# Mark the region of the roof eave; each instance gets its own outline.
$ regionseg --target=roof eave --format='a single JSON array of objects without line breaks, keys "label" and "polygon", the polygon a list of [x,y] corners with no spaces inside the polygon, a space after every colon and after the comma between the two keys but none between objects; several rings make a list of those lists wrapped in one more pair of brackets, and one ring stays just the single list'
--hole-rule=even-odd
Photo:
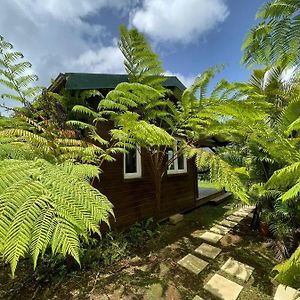
[{"label": "roof eave", "polygon": [[63,84],[66,79],[66,75],[63,73],[59,73],[59,75],[58,75],[47,89],[50,92],[57,92],[59,89]]}]

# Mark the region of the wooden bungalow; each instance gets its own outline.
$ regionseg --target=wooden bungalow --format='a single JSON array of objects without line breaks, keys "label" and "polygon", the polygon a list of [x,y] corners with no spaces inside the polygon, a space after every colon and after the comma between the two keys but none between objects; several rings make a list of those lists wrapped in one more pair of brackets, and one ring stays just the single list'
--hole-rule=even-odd
[{"label": "wooden bungalow", "polygon": [[[149,166],[147,159],[146,150],[142,149],[141,154],[137,151],[131,151],[125,155],[118,154],[114,163],[105,162],[102,166],[103,174],[100,175],[100,180],[96,183],[96,187],[113,203],[116,220],[116,226],[119,228],[126,227],[138,221],[155,216],[155,198],[154,189]],[[174,162],[162,184],[161,211],[160,218],[163,219],[173,214],[189,210],[199,205],[199,201],[197,171],[194,161],[181,157]],[[119,83],[128,81],[127,75],[76,73],[59,74],[55,82],[47,89],[54,92],[59,92],[63,89],[76,92],[78,91],[94,89],[99,90],[105,96],[108,92],[116,87]],[[174,97],[179,97],[186,87],[174,76],[167,76],[164,86],[173,91]],[[213,141],[206,141],[203,146],[210,145]]]}]

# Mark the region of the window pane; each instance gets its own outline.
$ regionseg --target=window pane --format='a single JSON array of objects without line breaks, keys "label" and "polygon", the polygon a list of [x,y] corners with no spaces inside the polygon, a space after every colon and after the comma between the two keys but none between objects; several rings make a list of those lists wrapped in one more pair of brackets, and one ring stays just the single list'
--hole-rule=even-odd
[{"label": "window pane", "polygon": [[183,170],[184,168],[184,157],[185,156],[181,155],[177,157],[178,165],[178,170]]},{"label": "window pane", "polygon": [[[172,149],[169,149],[167,153],[168,155],[168,160],[171,160],[173,158],[174,152]],[[170,170],[174,170],[175,165],[174,167],[174,160],[171,165],[169,165],[168,169]]]},{"label": "window pane", "polygon": [[126,154],[125,169],[125,173],[136,173],[137,171],[137,150],[135,149],[130,149]]}]

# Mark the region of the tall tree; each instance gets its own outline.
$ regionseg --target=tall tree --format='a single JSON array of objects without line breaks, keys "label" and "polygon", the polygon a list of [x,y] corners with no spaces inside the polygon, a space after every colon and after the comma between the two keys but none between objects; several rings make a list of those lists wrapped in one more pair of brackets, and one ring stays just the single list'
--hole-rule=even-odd
[{"label": "tall tree", "polygon": [[[300,273],[299,250],[296,250],[299,244],[299,232],[300,219],[298,169],[300,156],[299,151],[299,125],[300,113],[299,82],[292,80],[288,83],[279,77],[277,68],[266,70],[255,70],[249,83],[236,83],[227,86],[231,100],[220,103],[213,107],[214,114],[223,122],[207,124],[207,132],[223,134],[230,143],[225,149],[217,149],[215,154],[211,154],[208,161],[198,149],[200,165],[210,162],[212,180],[218,181],[220,177],[215,171],[215,165],[210,158],[218,156],[222,158],[238,171],[246,175],[245,181],[235,187],[239,190],[242,190],[241,184],[245,186],[251,199],[261,204],[264,213],[269,212],[269,220],[271,227],[274,240],[275,239],[282,258],[287,258],[294,252],[289,260],[276,268],[279,273],[275,278],[283,282],[298,287]],[[223,176],[222,180],[226,180],[227,176]]]},{"label": "tall tree", "polygon": [[[24,57],[22,53],[14,50],[13,45],[5,40],[4,37],[0,36],[0,84],[1,84],[8,89],[8,92],[1,95],[2,99],[6,99],[10,100],[17,101],[19,105],[22,104],[27,107],[30,105],[30,101],[40,92],[40,87],[33,85],[39,78],[34,74],[30,74],[31,63],[23,60]],[[5,105],[1,107],[6,108]]]},{"label": "tall tree", "polygon": [[[89,234],[96,233],[100,235],[99,226],[102,221],[108,224],[109,218],[113,213],[111,204],[106,197],[90,185],[90,181],[100,173],[99,168],[89,163],[94,161],[99,148],[74,138],[73,132],[59,131],[42,118],[32,119],[26,117],[21,109],[13,109],[16,118],[0,118],[0,253],[5,262],[10,263],[13,277],[18,263],[22,257],[29,256],[33,259],[34,268],[36,267],[39,257],[44,255],[46,251],[51,251],[52,255],[62,254],[71,256],[79,263],[80,240],[87,239]],[[30,85],[37,79],[35,75],[25,75],[31,65],[26,62],[16,62],[24,56],[20,53],[13,51],[12,45],[0,38],[0,83],[10,90],[1,97],[16,101],[27,109],[32,107],[32,99],[40,89]]]},{"label": "tall tree", "polygon": [[252,29],[249,32],[243,45],[244,55],[242,61],[248,66],[260,64],[264,65],[275,64],[280,60],[284,60],[292,65],[300,63],[300,4],[298,0],[273,0],[264,4],[255,16],[262,21]]}]

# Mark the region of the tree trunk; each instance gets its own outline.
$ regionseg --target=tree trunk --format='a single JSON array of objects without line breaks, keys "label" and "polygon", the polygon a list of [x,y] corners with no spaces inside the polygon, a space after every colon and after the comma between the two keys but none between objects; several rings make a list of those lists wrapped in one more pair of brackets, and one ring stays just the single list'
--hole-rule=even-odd
[{"label": "tree trunk", "polygon": [[159,220],[161,212],[161,202],[162,182],[162,171],[161,169],[162,165],[160,159],[160,157],[157,153],[153,155],[150,155],[151,168],[155,194],[155,218],[153,219]]},{"label": "tree trunk", "polygon": [[252,230],[258,230],[259,228],[260,218],[261,208],[261,204],[258,202],[256,205],[253,215],[253,216],[250,227],[251,227]]},{"label": "tree trunk", "polygon": [[159,173],[158,171],[154,179],[155,193],[155,200],[156,204],[155,206],[156,218],[159,219],[161,211],[161,191],[162,181]]}]

